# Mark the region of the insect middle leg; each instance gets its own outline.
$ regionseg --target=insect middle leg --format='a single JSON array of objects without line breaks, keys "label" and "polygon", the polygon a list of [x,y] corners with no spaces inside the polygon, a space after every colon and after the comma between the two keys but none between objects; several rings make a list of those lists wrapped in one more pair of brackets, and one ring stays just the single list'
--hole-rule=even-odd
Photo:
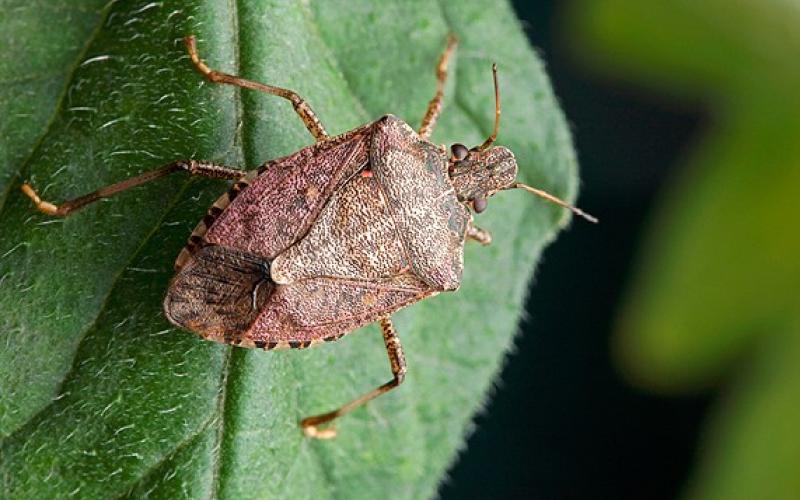
[{"label": "insect middle leg", "polygon": [[447,77],[447,69],[450,58],[457,45],[457,39],[454,34],[450,33],[447,39],[447,44],[444,51],[441,55],[438,63],[436,72],[437,78],[437,89],[434,98],[429,102],[427,110],[419,130],[419,136],[427,139],[431,134],[441,111],[444,92],[444,87]]},{"label": "insect middle leg", "polygon": [[404,380],[407,368],[403,350],[395,329],[389,317],[384,317],[379,320],[393,375],[393,379],[371,391],[333,411],[303,419],[300,424],[306,436],[322,439],[330,439],[336,437],[336,430],[330,427],[322,429],[318,427],[346,414],[382,394],[400,385]]},{"label": "insect middle leg", "polygon": [[470,222],[467,229],[466,235],[467,239],[475,241],[482,245],[486,246],[490,245],[492,241],[492,237],[490,232],[477,226]]},{"label": "insect middle leg", "polygon": [[86,206],[103,198],[108,198],[118,193],[177,172],[187,172],[193,175],[221,179],[239,179],[246,175],[244,171],[229,167],[196,160],[179,160],[132,178],[102,188],[95,191],[62,203],[58,205],[42,200],[34,189],[27,182],[21,186],[22,191],[31,199],[39,210],[45,214],[64,217]]},{"label": "insect middle leg", "polygon": [[199,56],[196,45],[196,40],[194,36],[187,36],[184,40],[191,59],[197,70],[209,80],[216,83],[223,83],[260,91],[281,97],[290,101],[306,127],[318,142],[329,137],[320,121],[308,103],[295,92],[291,90],[245,79],[211,69],[205,63]]}]

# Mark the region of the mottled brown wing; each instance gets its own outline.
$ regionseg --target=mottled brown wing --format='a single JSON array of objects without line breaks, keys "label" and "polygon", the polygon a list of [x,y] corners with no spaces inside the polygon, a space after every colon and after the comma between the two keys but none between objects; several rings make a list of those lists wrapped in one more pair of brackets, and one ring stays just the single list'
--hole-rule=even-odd
[{"label": "mottled brown wing", "polygon": [[367,164],[370,139],[374,124],[370,124],[337,137],[307,147],[289,156],[267,163],[258,177],[252,180],[248,186],[238,194],[215,220],[204,235],[205,243],[233,248],[271,259],[302,237],[314,222],[330,196],[339,186]]},{"label": "mottled brown wing", "polygon": [[205,339],[242,346],[275,349],[292,347],[302,348],[324,340],[334,340],[357,328],[435,293],[429,286],[411,274],[400,275],[385,279],[368,281],[326,277],[301,280],[287,285],[278,285],[270,278],[268,262],[260,257],[237,250],[209,244],[201,248],[173,279],[164,302],[165,315],[174,325],[197,332]]},{"label": "mottled brown wing", "polygon": [[275,285],[269,278],[268,264],[263,258],[234,249],[212,245],[200,248],[173,279],[164,301],[165,315],[173,324],[197,332],[205,338],[222,342],[237,343],[244,332],[248,330],[275,289]]},{"label": "mottled brown wing", "polygon": [[463,245],[470,214],[458,200],[449,179],[447,157],[445,151],[418,136],[407,124],[392,115],[377,121],[370,149],[370,166],[385,196],[391,217],[396,227],[398,237],[403,246],[411,267],[416,275],[437,290],[455,290],[460,284],[463,268]]},{"label": "mottled brown wing", "polygon": [[349,332],[435,293],[424,283],[410,273],[388,279],[368,281],[325,278],[306,279],[287,285],[279,285],[264,304],[262,309],[249,331],[244,336],[241,345],[270,348],[305,347],[323,341],[334,340]]}]

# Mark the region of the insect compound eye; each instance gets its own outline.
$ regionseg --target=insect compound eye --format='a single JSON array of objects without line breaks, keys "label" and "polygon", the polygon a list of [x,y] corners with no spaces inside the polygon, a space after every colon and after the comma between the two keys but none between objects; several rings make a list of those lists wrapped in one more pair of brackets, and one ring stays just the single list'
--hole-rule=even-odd
[{"label": "insect compound eye", "polygon": [[488,204],[487,199],[483,197],[478,197],[480,198],[475,198],[472,202],[473,210],[477,213],[481,213],[487,208]]},{"label": "insect compound eye", "polygon": [[451,146],[451,152],[453,157],[456,161],[460,161],[464,160],[467,156],[469,152],[468,148],[462,144],[456,143]]}]

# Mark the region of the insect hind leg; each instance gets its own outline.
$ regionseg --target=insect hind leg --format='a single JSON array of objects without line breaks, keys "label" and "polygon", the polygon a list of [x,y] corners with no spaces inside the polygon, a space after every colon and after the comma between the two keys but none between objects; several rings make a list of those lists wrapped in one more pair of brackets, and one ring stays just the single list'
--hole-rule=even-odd
[{"label": "insect hind leg", "polygon": [[336,437],[336,430],[330,427],[320,428],[322,424],[327,424],[363,405],[373,399],[397,387],[404,381],[407,367],[401,343],[390,317],[383,317],[379,321],[393,376],[391,380],[365,394],[330,412],[305,418],[300,423],[305,434],[309,437],[320,439],[330,439]]}]

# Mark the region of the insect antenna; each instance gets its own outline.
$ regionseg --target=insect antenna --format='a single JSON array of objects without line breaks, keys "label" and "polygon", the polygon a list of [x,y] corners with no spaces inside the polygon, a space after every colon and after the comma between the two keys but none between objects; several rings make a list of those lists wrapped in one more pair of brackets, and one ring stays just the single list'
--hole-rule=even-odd
[{"label": "insect antenna", "polygon": [[493,75],[495,98],[495,119],[494,128],[492,134],[488,137],[484,143],[477,147],[477,151],[483,151],[492,145],[496,140],[499,130],[499,126],[501,111],[497,71],[497,66],[494,62],[492,66]]},{"label": "insect antenna", "polygon": [[522,189],[538,196],[558,205],[570,210],[574,213],[590,222],[595,223],[600,222],[597,218],[585,212],[579,208],[575,207],[555,196],[545,191],[520,183],[515,183],[504,189]]}]

